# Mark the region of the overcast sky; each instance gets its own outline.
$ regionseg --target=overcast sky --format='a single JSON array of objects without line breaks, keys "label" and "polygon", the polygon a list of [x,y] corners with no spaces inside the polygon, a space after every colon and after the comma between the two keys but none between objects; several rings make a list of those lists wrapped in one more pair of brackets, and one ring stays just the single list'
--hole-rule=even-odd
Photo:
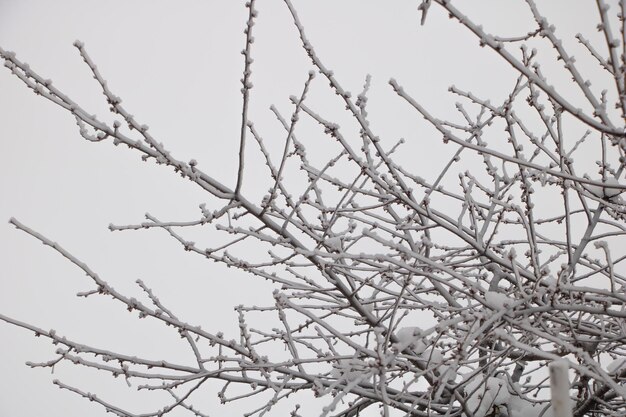
[{"label": "overcast sky", "polygon": [[[174,357],[182,349],[176,334],[151,323],[138,321],[112,300],[75,298],[75,292],[91,289],[87,278],[57,254],[7,224],[11,215],[52,239],[83,260],[116,288],[138,294],[133,282],[140,277],[180,316],[207,329],[235,332],[236,321],[232,305],[272,303],[271,287],[188,254],[159,231],[110,233],[107,224],[140,223],[147,211],[164,220],[188,220],[198,217],[198,204],[210,202],[203,193],[165,168],[141,162],[137,154],[107,142],[95,144],[83,141],[71,116],[25,88],[8,70],[0,67],[0,312],[86,343],[153,357]],[[112,89],[141,123],[180,160],[197,159],[201,168],[230,185],[234,185],[241,106],[240,84],[246,12],[242,1],[68,0],[0,0],[0,47],[12,51],[85,108],[106,118],[106,103],[72,43],[80,38]],[[346,89],[358,94],[367,73],[374,77],[369,105],[373,126],[390,145],[402,136],[412,143],[412,152],[403,156],[417,173],[426,177],[450,155],[451,149],[439,149],[440,140],[392,91],[386,82],[393,76],[440,118],[452,113],[456,99],[446,92],[451,83],[497,101],[503,98],[512,78],[505,64],[477,45],[475,38],[433,6],[424,27],[419,26],[418,1],[293,0],[318,55]],[[150,399],[125,388],[124,382],[63,366],[54,371],[28,368],[23,362],[51,360],[55,347],[25,331],[0,323],[0,417],[105,415],[104,410],[52,385],[53,378],[131,403],[138,412],[152,411]],[[255,36],[250,117],[270,145],[280,149],[284,135],[268,109],[273,103],[286,115],[291,114],[290,95],[299,95],[311,66],[282,0],[259,0]],[[483,16],[486,29],[505,35],[520,35],[530,30],[530,16],[522,1],[464,1],[457,6],[474,18]],[[538,2],[563,34],[582,32],[594,36],[594,2],[561,1]],[[312,84],[311,102],[341,123],[348,116],[320,76]],[[245,187],[253,196],[266,172],[262,165],[251,163]],[[326,138],[318,132],[310,132],[321,141],[314,151],[324,156]],[[211,415],[240,415],[236,409],[213,411]]]}]

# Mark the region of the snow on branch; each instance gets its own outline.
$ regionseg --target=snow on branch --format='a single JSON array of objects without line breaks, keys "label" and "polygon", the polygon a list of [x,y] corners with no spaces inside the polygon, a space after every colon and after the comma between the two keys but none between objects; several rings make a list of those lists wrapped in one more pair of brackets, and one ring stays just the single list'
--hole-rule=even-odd
[{"label": "snow on branch", "polygon": [[[172,401],[152,412],[139,414],[60,381],[54,384],[96,403],[118,416],[162,416],[174,410],[204,416],[191,402],[213,379],[224,383],[217,397],[225,404],[244,399],[257,401],[248,416],[267,414],[278,402],[289,402],[303,392],[311,394],[323,405],[321,415],[352,416],[379,408],[381,415],[506,417],[626,416],[626,343],[625,204],[623,198],[626,142],[622,117],[626,112],[623,9],[617,16],[600,0],[598,20],[606,45],[595,45],[582,35],[575,37],[614,83],[615,106],[593,92],[574,59],[533,0],[526,0],[535,25],[518,37],[490,35],[447,0],[422,1],[415,19],[427,25],[426,11],[440,7],[510,65],[514,80],[501,104],[454,86],[449,90],[458,100],[455,120],[443,120],[429,110],[428,100],[404,89],[400,80],[390,79],[390,90],[433,129],[428,141],[450,147],[452,158],[436,172],[424,172],[402,165],[399,155],[408,144],[379,136],[368,118],[368,94],[373,81],[368,75],[361,93],[353,98],[315,50],[291,0],[284,0],[312,68],[293,104],[291,118],[284,118],[275,106],[270,109],[283,133],[280,152],[274,152],[249,117],[252,29],[257,17],[254,1],[249,2],[245,34],[242,114],[236,182],[232,187],[217,180],[195,160],[180,161],[121,105],[122,100],[113,93],[82,43],[74,44],[102,91],[116,121],[110,124],[100,121],[11,53],[0,48],[0,57],[20,83],[73,115],[85,140],[111,142],[166,167],[203,190],[215,206],[200,205],[197,217],[184,221],[162,220],[151,213],[134,225],[110,225],[112,231],[158,229],[190,253],[270,282],[276,288],[268,305],[237,307],[239,340],[230,340],[179,319],[143,280],[136,282],[145,301],[118,292],[70,251],[13,218],[10,223],[64,257],[85,273],[93,288],[78,295],[112,297],[120,307],[176,329],[195,361],[186,365],[100,349],[0,314],[0,320],[26,329],[58,346],[53,360],[29,366],[52,367],[63,360],[125,378],[140,389],[167,392]],[[525,44],[539,39],[555,51],[565,74],[582,94],[591,112],[578,109],[550,84],[540,70],[537,53]],[[248,169],[243,157],[248,133],[258,146],[259,158],[266,166],[270,187],[263,198],[246,197],[241,186]],[[337,124],[334,115],[305,99],[313,88],[329,88],[353,120],[359,134]],[[226,237],[208,248],[190,238],[189,230],[204,227]],[[582,142],[596,146],[598,171],[587,175],[580,152]],[[325,161],[317,164],[309,155],[310,146],[319,146],[320,136],[330,145]],[[318,128],[313,145],[298,129],[303,118]],[[311,83],[316,72],[326,79],[325,87]],[[620,42],[609,23],[620,23]],[[293,416],[301,416],[301,406],[293,403]]]}]

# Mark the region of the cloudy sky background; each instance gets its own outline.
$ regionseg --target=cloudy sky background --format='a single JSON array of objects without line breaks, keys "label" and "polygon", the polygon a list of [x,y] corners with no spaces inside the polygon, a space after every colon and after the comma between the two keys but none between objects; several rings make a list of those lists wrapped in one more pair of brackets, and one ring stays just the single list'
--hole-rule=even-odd
[{"label": "cloudy sky background", "polygon": [[[137,154],[107,142],[95,144],[83,141],[71,116],[24,87],[6,68],[0,68],[0,313],[57,332],[84,343],[151,357],[181,358],[188,354],[175,332],[148,321],[140,321],[109,299],[78,299],[74,293],[91,289],[89,280],[63,258],[6,223],[12,216],[61,244],[122,292],[140,294],[133,281],[141,277],[179,317],[208,329],[236,335],[235,304],[272,304],[271,287],[184,252],[179,245],[157,230],[117,233],[108,232],[108,224],[139,223],[146,211],[164,220],[189,220],[199,217],[198,205],[214,201],[166,168],[141,162]],[[202,169],[234,187],[241,107],[240,80],[247,13],[242,1],[55,0],[0,0],[0,47],[12,51],[85,108],[108,121],[106,103],[72,43],[80,38],[113,91],[124,99],[124,107],[180,160],[196,159]],[[392,76],[438,117],[454,116],[455,99],[446,92],[451,83],[497,102],[505,98],[513,77],[503,62],[478,46],[475,38],[433,6],[424,27],[419,26],[418,1],[294,0],[294,4],[319,56],[347,91],[359,93],[367,73],[373,75],[369,106],[372,126],[390,146],[403,136],[409,142],[402,160],[412,171],[429,179],[455,150],[441,146],[440,138],[394,94],[387,82]],[[153,411],[163,403],[125,388],[125,382],[66,365],[54,369],[29,369],[23,362],[51,360],[55,347],[25,331],[0,322],[0,417],[106,415],[103,409],[50,384],[54,378],[131,406],[137,412]],[[277,156],[285,135],[268,108],[273,103],[286,117],[293,111],[288,96],[299,95],[311,65],[300,44],[288,10],[281,0],[259,0],[255,36],[250,117]],[[531,17],[522,1],[464,1],[456,6],[494,33],[511,36],[526,33],[531,27]],[[595,37],[595,2],[539,1],[539,5],[570,45],[577,31]],[[342,125],[350,119],[324,80],[319,76],[313,83],[308,103]],[[254,161],[255,144],[249,142],[250,165],[244,188],[253,196],[265,193],[265,166]],[[296,132],[301,140],[308,136],[312,156],[321,161],[331,143],[311,122]],[[253,407],[215,408],[217,397],[208,391],[206,404],[211,415],[237,415]]]}]

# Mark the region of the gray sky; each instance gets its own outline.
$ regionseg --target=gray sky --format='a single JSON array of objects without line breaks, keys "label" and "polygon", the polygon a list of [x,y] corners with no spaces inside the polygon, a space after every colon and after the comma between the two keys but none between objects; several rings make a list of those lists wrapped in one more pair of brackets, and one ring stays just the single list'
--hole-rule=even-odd
[{"label": "gray sky", "polygon": [[[198,204],[211,202],[204,194],[163,167],[141,162],[136,154],[108,143],[85,143],[71,116],[25,88],[7,69],[0,68],[0,202],[0,312],[87,343],[154,357],[174,357],[182,350],[176,334],[151,323],[137,320],[109,299],[79,299],[73,294],[91,288],[87,279],[59,255],[6,224],[11,215],[57,242],[83,260],[118,289],[139,293],[133,282],[140,277],[181,317],[212,330],[236,331],[232,305],[272,303],[270,287],[190,255],[159,231],[109,233],[108,224],[138,223],[147,211],[162,219],[183,220],[198,217]],[[241,106],[240,84],[246,12],[242,1],[58,0],[0,0],[0,43],[90,111],[106,119],[106,103],[72,43],[80,39],[115,93],[123,98],[125,107],[181,160],[197,159],[201,168],[229,184],[234,184]],[[368,72],[374,78],[369,102],[372,124],[389,144],[404,136],[411,144],[403,160],[427,178],[453,151],[440,146],[441,141],[392,91],[386,82],[393,76],[439,117],[451,115],[456,99],[446,92],[451,83],[498,101],[512,80],[505,64],[484,49],[463,29],[433,6],[424,27],[419,27],[418,1],[293,0],[317,53],[347,90],[358,93]],[[125,382],[63,365],[54,371],[27,368],[23,362],[51,360],[55,347],[25,331],[0,323],[0,417],[106,415],[103,410],[74,395],[60,391],[50,383],[54,377],[102,395],[130,401],[138,412],[151,411],[150,398],[125,389]],[[291,114],[290,95],[299,95],[311,65],[303,51],[285,4],[278,0],[258,0],[259,17],[254,32],[251,118],[272,148],[281,148],[284,135],[268,109],[273,103],[286,115]],[[485,27],[506,36],[527,32],[530,16],[521,1],[465,1],[457,3],[471,17],[485,16]],[[593,3],[560,1],[540,5],[564,33],[585,32],[593,37]],[[313,83],[309,101],[342,124],[351,122],[320,76]],[[258,182],[267,172],[252,156],[245,189],[262,194],[267,186]],[[326,138],[310,124],[311,131],[297,133],[320,141],[317,157],[326,156]]]}]

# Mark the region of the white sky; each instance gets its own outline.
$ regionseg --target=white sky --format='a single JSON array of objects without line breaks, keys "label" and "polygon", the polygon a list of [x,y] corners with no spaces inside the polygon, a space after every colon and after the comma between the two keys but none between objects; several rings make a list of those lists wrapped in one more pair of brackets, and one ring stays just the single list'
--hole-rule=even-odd
[{"label": "white sky", "polygon": [[[188,254],[159,231],[109,233],[107,225],[142,222],[146,210],[163,219],[182,220],[198,217],[198,204],[210,201],[200,191],[162,167],[140,161],[138,155],[109,143],[85,143],[69,115],[32,93],[5,69],[0,67],[0,272],[0,313],[67,335],[82,342],[154,357],[175,356],[181,347],[174,332],[135,319],[108,299],[78,299],[74,293],[91,288],[85,277],[58,255],[6,224],[11,215],[66,247],[118,289],[139,293],[132,282],[141,277],[180,317],[214,330],[234,331],[236,323],[232,305],[272,303],[271,287]],[[229,184],[234,184],[240,118],[243,29],[247,11],[241,1],[56,0],[0,0],[0,47],[14,51],[38,73],[49,78],[84,107],[103,116],[106,112],[103,98],[72,43],[80,39],[115,93],[123,98],[125,107],[181,160],[198,159],[201,168]],[[505,64],[477,45],[477,40],[433,6],[424,27],[419,27],[418,1],[293,0],[317,53],[347,90],[358,93],[368,72],[374,77],[369,104],[373,126],[389,144],[404,136],[414,152],[402,155],[426,179],[452,153],[392,91],[386,82],[393,76],[440,118],[453,112],[455,99],[446,92],[451,83],[498,101],[512,80]],[[25,331],[0,323],[0,417],[105,415],[104,410],[50,384],[55,377],[106,397],[107,393],[131,402],[138,412],[153,411],[146,398],[124,389],[126,383],[63,366],[54,371],[27,368],[23,362],[53,359],[54,347]],[[291,111],[288,96],[299,95],[311,65],[303,51],[285,4],[279,0],[257,0],[259,15],[254,31],[251,118],[269,145],[281,149],[284,135],[268,109],[273,103],[287,116]],[[531,26],[523,1],[463,1],[457,5],[472,17],[485,16],[485,28],[506,35],[525,33]],[[563,33],[583,32],[594,37],[595,3],[560,1],[538,2]],[[348,117],[320,76],[313,83],[309,103],[341,124]],[[265,167],[251,162],[245,189],[260,196],[268,186],[256,181],[266,175]],[[321,158],[327,149],[327,138],[314,129],[297,135],[321,142],[311,150]],[[239,408],[214,410],[213,415],[240,415]],[[257,150],[251,141],[248,150]]]}]

